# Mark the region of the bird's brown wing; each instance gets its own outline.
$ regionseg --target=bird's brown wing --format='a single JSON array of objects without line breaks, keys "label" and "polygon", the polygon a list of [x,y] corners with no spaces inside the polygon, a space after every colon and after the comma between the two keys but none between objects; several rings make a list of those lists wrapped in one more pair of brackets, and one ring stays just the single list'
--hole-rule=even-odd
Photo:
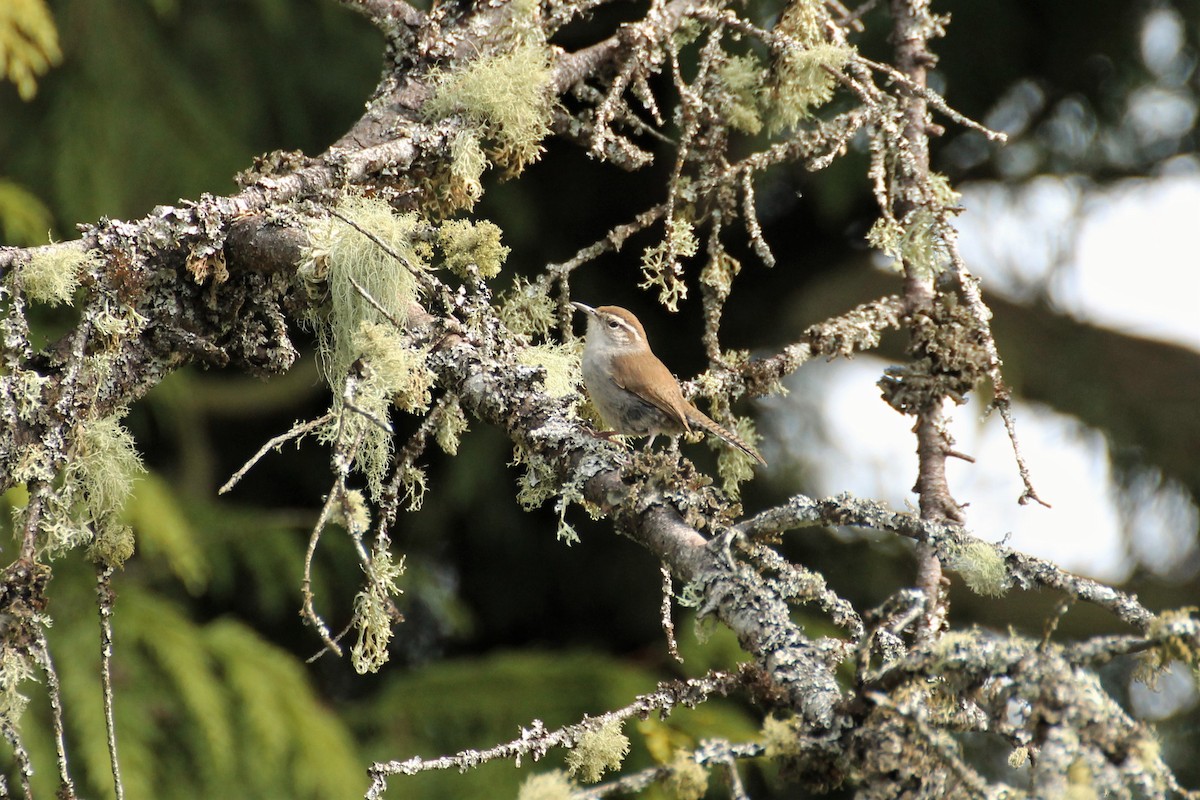
[{"label": "bird's brown wing", "polygon": [[691,432],[687,411],[687,403],[682,394],[678,382],[661,360],[652,357],[640,361],[635,374],[628,375],[622,387],[658,408],[673,419],[687,432]]}]

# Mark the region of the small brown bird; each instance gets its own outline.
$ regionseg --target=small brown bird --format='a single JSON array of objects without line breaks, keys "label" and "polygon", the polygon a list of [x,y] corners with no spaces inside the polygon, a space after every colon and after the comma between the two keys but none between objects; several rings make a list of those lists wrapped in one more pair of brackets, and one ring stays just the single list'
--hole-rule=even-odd
[{"label": "small brown bird", "polygon": [[748,454],[762,464],[767,464],[758,451],[718,424],[685,399],[678,382],[661,360],[651,351],[643,326],[630,311],[616,306],[591,307],[577,302],[573,306],[588,315],[588,325],[582,363],[583,380],[591,398],[606,423],[620,434],[649,437],[648,446],[659,433],[672,436],[692,432],[694,427],[706,431]]}]

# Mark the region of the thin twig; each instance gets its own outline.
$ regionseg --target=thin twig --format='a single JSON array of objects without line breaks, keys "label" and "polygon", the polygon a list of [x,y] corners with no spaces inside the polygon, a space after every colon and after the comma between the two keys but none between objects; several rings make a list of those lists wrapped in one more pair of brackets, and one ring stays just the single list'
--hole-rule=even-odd
[{"label": "thin twig", "polygon": [[0,724],[0,732],[9,743],[12,748],[14,761],[16,765],[23,795],[28,800],[33,800],[33,795],[30,780],[34,771],[29,754],[23,743],[19,731],[11,724],[7,722]]},{"label": "thin twig", "polygon": [[978,279],[968,269],[958,247],[957,231],[951,225],[946,225],[946,243],[965,304],[982,336],[982,343],[988,359],[988,373],[995,392],[993,406],[999,411],[1007,432],[1024,490],[1017,503],[1024,505],[1031,499],[1047,508],[1051,505],[1040,498],[1033,486],[1030,471],[1022,453],[1017,436],[1012,410],[1011,394],[1001,372],[1002,363],[990,324],[991,312],[983,300]]},{"label": "thin twig", "polygon": [[104,702],[104,712],[108,747],[116,800],[124,800],[124,790],[118,755],[114,708],[115,708],[111,665],[113,650],[112,616],[114,609],[115,593],[111,586],[112,566],[101,567],[97,566],[97,595],[101,640],[101,673]]},{"label": "thin twig", "polygon": [[398,332],[405,332],[405,325],[400,321],[388,310],[372,295],[357,282],[353,276],[346,276],[353,287],[372,307],[386,318],[395,327]]},{"label": "thin twig", "polygon": [[385,253],[391,257],[417,279],[418,283],[428,292],[434,293],[440,288],[441,284],[427,272],[412,265],[408,259],[404,258],[378,236],[347,217],[335,209],[330,209],[329,213],[357,231],[374,243]]},{"label": "thin twig", "polygon": [[336,491],[330,491],[311,533],[305,555],[302,584],[302,615],[316,630],[326,649],[340,657],[342,653],[341,647],[331,635],[324,621],[315,610],[312,589],[312,564],[320,537],[331,516],[336,499]]},{"label": "thin twig", "polygon": [[868,67],[885,74],[891,79],[917,94],[932,106],[958,124],[982,133],[990,140],[1002,143],[1007,142],[1008,137],[1005,133],[993,130],[953,109],[941,95],[922,84],[911,79],[890,65],[874,61],[857,54],[855,60]]},{"label": "thin twig", "polygon": [[672,617],[672,602],[674,595],[672,577],[669,569],[665,564],[660,567],[663,580],[662,585],[662,593],[663,597],[661,609],[661,622],[667,641],[668,654],[679,663],[685,662],[678,650],[678,644],[675,634],[675,628]]},{"label": "thin twig", "polygon": [[319,418],[303,423],[296,422],[288,431],[269,440],[218,490],[218,494],[224,494],[231,490],[270,450],[278,450],[283,444],[294,439],[299,439],[331,421],[334,417],[333,412],[328,412]]},{"label": "thin twig", "polygon": [[69,773],[65,742],[65,730],[63,718],[63,707],[61,685],[51,657],[44,631],[39,627],[36,632],[37,646],[33,653],[35,659],[46,675],[48,697],[51,709],[56,759],[60,782],[59,797],[75,798],[75,788]]}]

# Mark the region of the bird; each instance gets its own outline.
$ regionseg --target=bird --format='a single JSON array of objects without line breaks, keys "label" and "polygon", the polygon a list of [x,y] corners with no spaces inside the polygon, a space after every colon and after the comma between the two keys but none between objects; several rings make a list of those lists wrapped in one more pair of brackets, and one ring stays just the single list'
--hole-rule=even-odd
[{"label": "bird", "polygon": [[616,433],[635,436],[649,436],[648,448],[659,433],[674,437],[700,428],[747,454],[765,467],[766,461],[757,450],[704,414],[684,397],[678,381],[651,349],[643,325],[632,312],[616,306],[593,307],[575,301],[572,306],[587,315],[587,329],[581,366],[584,385],[602,418]]}]

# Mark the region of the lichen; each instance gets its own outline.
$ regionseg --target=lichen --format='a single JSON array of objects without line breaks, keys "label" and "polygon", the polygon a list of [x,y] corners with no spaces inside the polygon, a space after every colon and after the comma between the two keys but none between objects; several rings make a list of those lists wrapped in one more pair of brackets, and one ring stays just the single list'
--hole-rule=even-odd
[{"label": "lichen", "polygon": [[450,180],[444,192],[444,199],[450,209],[471,208],[483,195],[482,176],[488,164],[487,158],[479,141],[479,132],[473,128],[457,133],[451,143],[449,168]]},{"label": "lichen", "polygon": [[[385,428],[392,405],[409,412],[426,411],[430,403],[433,375],[427,366],[424,352],[410,347],[392,326],[363,320],[350,343],[350,351],[362,364],[349,396],[338,394],[334,406],[343,409],[343,414],[322,431],[321,440],[329,442],[340,434],[347,441],[359,443],[352,462],[366,475],[373,497],[380,497],[393,446],[391,432]],[[423,491],[413,494],[418,504]],[[348,408],[343,405],[348,399],[352,405]]]},{"label": "lichen", "polygon": [[501,229],[490,221],[449,220],[443,223],[438,230],[437,239],[442,251],[443,263],[452,272],[464,280],[470,278],[473,268],[484,280],[497,276],[511,249],[501,244]]},{"label": "lichen", "polygon": [[341,525],[354,536],[361,536],[369,529],[371,516],[368,504],[362,492],[356,489],[349,489],[343,494],[341,503],[337,504],[333,519],[333,521]]},{"label": "lichen", "polygon": [[371,367],[371,383],[378,382],[378,389],[399,408],[407,412],[422,412],[428,410],[434,376],[427,365],[425,352],[409,345],[399,332],[389,325],[362,321],[352,340],[352,350]]},{"label": "lichen", "polygon": [[638,285],[643,288],[659,287],[659,301],[671,311],[677,311],[679,301],[687,297],[687,287],[682,278],[683,271],[678,259],[692,257],[698,252],[698,243],[691,223],[679,215],[668,221],[664,238],[659,244],[647,248],[643,253],[642,264],[643,281]]},{"label": "lichen", "polygon": [[947,566],[960,574],[969,588],[977,594],[993,597],[1003,596],[1010,587],[1011,581],[1004,560],[994,547],[986,542],[972,539],[964,544],[953,547]]},{"label": "lichen", "polygon": [[783,757],[796,757],[803,753],[797,727],[800,721],[794,717],[778,718],[774,716],[767,716],[764,720],[761,733],[766,755],[769,759],[775,759]]},{"label": "lichen", "polygon": [[[380,324],[404,323],[410,303],[417,298],[418,285],[412,271],[427,269],[432,248],[419,237],[425,226],[415,214],[395,214],[385,202],[350,194],[338,204],[338,212],[383,242],[403,263],[343,220],[332,216],[310,223],[308,231],[310,246],[304,254],[299,273],[315,293],[328,292],[327,312],[315,319],[322,375],[331,387],[340,387],[351,364],[359,355],[354,340],[364,322]],[[386,313],[381,312],[354,287],[356,282]]]},{"label": "lichen", "polygon": [[555,770],[550,772],[531,775],[522,782],[518,792],[517,800],[568,800],[572,797],[575,785],[563,770]]},{"label": "lichen", "polygon": [[435,441],[442,450],[449,455],[453,456],[457,454],[462,434],[468,430],[468,421],[457,397],[453,397],[444,407],[435,427],[434,433]]},{"label": "lichen", "polygon": [[770,132],[775,133],[792,128],[810,115],[813,109],[822,106],[830,100],[837,84],[834,74],[841,71],[854,56],[854,48],[828,42],[822,30],[828,14],[822,3],[811,0],[793,0],[781,16],[775,32],[786,38],[786,43],[777,53],[770,72],[770,87],[767,93],[770,111]]},{"label": "lichen", "polygon": [[432,121],[459,114],[478,127],[494,145],[493,158],[515,175],[542,153],[541,141],[550,133],[551,96],[548,90],[551,76],[549,51],[542,43],[526,41],[519,43],[507,52],[482,56],[468,64],[463,70],[442,75],[423,110],[426,118]]},{"label": "lichen", "polygon": [[718,81],[725,91],[722,104],[725,122],[732,128],[750,135],[758,134],[764,125],[759,111],[759,93],[763,86],[764,70],[755,55],[732,55],[721,66],[717,72]]},{"label": "lichen", "polygon": [[91,520],[102,521],[119,512],[132,492],[134,481],[146,471],[131,435],[121,426],[118,415],[87,421],[78,428],[74,455],[67,470],[66,481],[79,484]]},{"label": "lichen", "polygon": [[664,782],[665,789],[677,800],[701,800],[707,792],[709,777],[709,772],[695,760],[689,752],[679,751],[669,764],[670,772]]},{"label": "lichen", "polygon": [[97,251],[85,251],[81,249],[52,247],[47,249],[35,250],[29,261],[21,266],[17,272],[21,288],[30,299],[52,305],[73,304],[73,297],[80,284],[81,274],[96,265],[101,258]]},{"label": "lichen", "polygon": [[513,333],[534,337],[545,337],[555,324],[555,303],[540,284],[532,283],[519,275],[514,281],[512,288],[502,297],[498,312],[501,322]]},{"label": "lichen", "polygon": [[386,549],[376,547],[373,551],[367,569],[367,586],[355,597],[353,624],[358,633],[358,637],[351,651],[351,661],[358,674],[377,671],[388,659],[388,645],[392,636],[392,618],[389,612],[392,597],[398,595],[401,591],[395,583],[404,572],[403,558],[397,564]]},{"label": "lichen", "polygon": [[561,397],[577,392],[580,375],[581,355],[577,348],[567,345],[546,343],[522,348],[516,355],[517,362],[523,365],[541,367],[544,371],[543,387],[546,393],[552,397]]},{"label": "lichen", "polygon": [[30,699],[18,689],[24,682],[37,680],[31,657],[27,654],[20,652],[14,647],[6,646],[0,654],[0,725],[6,729],[19,730],[19,721]]},{"label": "lichen", "polygon": [[1160,612],[1151,623],[1148,632],[1148,639],[1161,640],[1158,645],[1141,654],[1133,675],[1134,679],[1142,682],[1152,689],[1156,689],[1158,678],[1176,661],[1194,669],[1200,666],[1200,649],[1189,636],[1171,633],[1173,626],[1188,622],[1194,614],[1200,613],[1200,607],[1185,607],[1178,609]]},{"label": "lichen", "polygon": [[131,525],[108,521],[99,527],[93,540],[88,549],[88,558],[101,566],[114,568],[121,567],[133,555],[136,545],[136,539]]},{"label": "lichen", "polygon": [[573,747],[566,755],[566,764],[570,774],[585,783],[594,783],[600,780],[605,771],[619,769],[624,757],[628,754],[630,745],[629,739],[621,732],[622,722],[618,720],[613,720],[601,726],[583,733]]},{"label": "lichen", "polygon": [[[740,485],[754,477],[754,467],[757,462],[754,458],[740,449],[714,437],[709,437],[711,445],[718,448],[718,456],[717,467],[724,491],[735,500],[740,499]],[[753,420],[745,417],[738,417],[734,426],[734,433],[743,441],[753,447],[757,445],[761,438],[758,434]]]}]

